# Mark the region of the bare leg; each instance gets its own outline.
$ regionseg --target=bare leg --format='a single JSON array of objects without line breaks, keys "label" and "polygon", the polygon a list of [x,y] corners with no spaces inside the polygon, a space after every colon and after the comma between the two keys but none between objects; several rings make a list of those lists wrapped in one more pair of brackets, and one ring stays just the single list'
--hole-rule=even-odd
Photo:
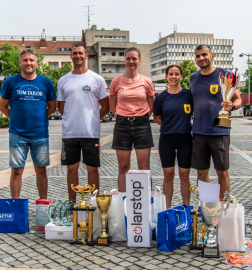
[{"label": "bare leg", "polygon": [[24,169],[24,165],[23,167],[17,168],[11,168],[10,186],[11,196],[14,199],[19,199],[22,185],[22,174]]},{"label": "bare leg", "polygon": [[163,190],[164,195],[165,193],[166,199],[166,207],[168,210],[171,206],[172,197],[173,193],[173,182],[175,174],[175,170],[174,167],[171,167],[167,168],[163,168],[164,175]]},{"label": "bare leg", "polygon": [[119,172],[118,179],[118,191],[121,192],[126,192],[126,178],[125,174],[129,171],[130,167],[130,164],[131,150],[116,150],[117,157],[118,161],[118,168]]},{"label": "bare leg", "polygon": [[[145,149],[137,149],[135,150],[136,152],[138,167],[139,170],[150,170],[150,160],[151,148],[147,148]],[[152,178],[151,180],[151,190],[152,188]]]},{"label": "bare leg", "polygon": [[200,180],[205,182],[209,182],[209,169],[205,170],[197,170],[198,175],[198,179],[196,180]]},{"label": "bare leg", "polygon": [[190,205],[190,173],[190,169],[180,168],[179,169],[179,175],[181,183],[181,192],[183,203],[188,206]]},{"label": "bare leg", "polygon": [[99,174],[98,167],[93,167],[86,165],[86,166],[88,173],[88,184],[90,185],[95,184],[95,189],[98,189],[98,191],[97,195],[99,194]]},{"label": "bare leg", "polygon": [[68,165],[67,168],[67,180],[68,188],[69,200],[76,202],[76,192],[74,192],[71,188],[71,184],[76,185],[80,184],[79,183],[78,171],[79,163],[79,162],[72,165]]},{"label": "bare leg", "polygon": [[224,192],[226,191],[230,192],[230,180],[228,170],[216,170],[216,172],[218,176],[220,187],[220,198],[224,198]]},{"label": "bare leg", "polygon": [[35,166],[34,164],[34,168],[36,173],[36,178],[37,186],[39,194],[40,199],[47,199],[48,181],[46,170],[46,167]]}]

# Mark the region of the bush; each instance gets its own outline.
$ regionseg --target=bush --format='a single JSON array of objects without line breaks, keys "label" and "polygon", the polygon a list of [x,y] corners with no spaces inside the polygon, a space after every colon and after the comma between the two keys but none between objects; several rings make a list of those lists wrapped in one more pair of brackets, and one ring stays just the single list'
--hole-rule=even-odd
[{"label": "bush", "polygon": [[0,128],[3,127],[8,127],[9,126],[9,122],[10,122],[9,118],[5,117],[0,117]]}]

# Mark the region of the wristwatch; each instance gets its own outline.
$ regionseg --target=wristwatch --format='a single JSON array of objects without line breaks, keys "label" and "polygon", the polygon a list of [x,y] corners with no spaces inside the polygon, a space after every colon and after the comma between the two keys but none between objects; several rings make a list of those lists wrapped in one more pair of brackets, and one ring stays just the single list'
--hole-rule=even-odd
[{"label": "wristwatch", "polygon": [[232,104],[232,108],[231,111],[234,111],[235,110],[235,106],[236,105]]}]

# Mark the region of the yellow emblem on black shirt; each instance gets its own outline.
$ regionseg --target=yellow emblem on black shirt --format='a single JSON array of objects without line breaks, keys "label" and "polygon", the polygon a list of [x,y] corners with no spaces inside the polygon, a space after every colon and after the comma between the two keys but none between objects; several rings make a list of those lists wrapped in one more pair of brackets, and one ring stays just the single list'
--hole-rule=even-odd
[{"label": "yellow emblem on black shirt", "polygon": [[184,110],[187,114],[191,113],[191,105],[189,104],[184,104]]},{"label": "yellow emblem on black shirt", "polygon": [[210,85],[210,93],[212,94],[216,94],[218,91],[218,85]]}]

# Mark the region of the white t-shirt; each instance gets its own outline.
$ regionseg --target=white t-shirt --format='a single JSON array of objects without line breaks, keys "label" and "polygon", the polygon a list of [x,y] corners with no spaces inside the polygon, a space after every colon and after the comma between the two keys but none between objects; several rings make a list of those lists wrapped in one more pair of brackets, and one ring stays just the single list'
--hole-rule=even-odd
[{"label": "white t-shirt", "polygon": [[62,138],[100,138],[100,113],[99,100],[108,96],[107,90],[107,86],[104,79],[99,75],[89,69],[88,71],[82,74],[73,74],[70,72],[60,78],[57,89],[57,101],[65,101],[64,108],[64,112],[62,120]]}]

